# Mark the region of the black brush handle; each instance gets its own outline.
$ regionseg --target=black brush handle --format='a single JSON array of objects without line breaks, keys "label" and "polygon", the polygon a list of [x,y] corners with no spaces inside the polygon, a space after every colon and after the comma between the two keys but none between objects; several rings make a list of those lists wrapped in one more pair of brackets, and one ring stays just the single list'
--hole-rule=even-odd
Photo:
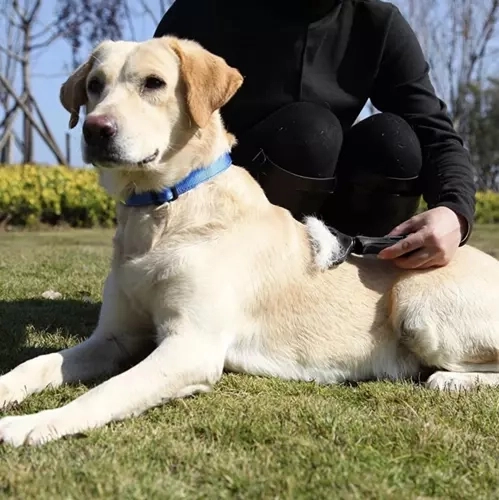
[{"label": "black brush handle", "polygon": [[356,243],[353,252],[359,255],[376,255],[382,250],[393,245],[394,244],[403,239],[407,237],[405,236],[392,236],[378,237],[356,236]]}]

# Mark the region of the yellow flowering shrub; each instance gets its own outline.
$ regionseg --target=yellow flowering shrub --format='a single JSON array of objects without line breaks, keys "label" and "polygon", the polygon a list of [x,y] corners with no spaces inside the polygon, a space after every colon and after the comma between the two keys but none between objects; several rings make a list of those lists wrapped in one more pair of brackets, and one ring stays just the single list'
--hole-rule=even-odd
[{"label": "yellow flowering shrub", "polygon": [[34,165],[0,166],[0,221],[8,219],[9,224],[31,226],[37,224],[68,224],[74,227],[112,226],[115,221],[115,203],[99,185],[97,172],[92,169],[74,169],[61,166],[49,167]]},{"label": "yellow flowering shrub", "polygon": [[475,220],[479,223],[499,223],[499,193],[489,191],[477,193],[476,200],[476,213]]},{"label": "yellow flowering shrub", "polygon": [[[476,199],[475,222],[482,224],[499,223],[499,193],[491,191],[486,191],[476,193]],[[427,209],[426,203],[421,199],[419,210],[421,212]]]},{"label": "yellow flowering shrub", "polygon": [[[22,165],[4,166],[0,165],[0,222],[7,219],[11,225],[32,226],[39,224],[66,224],[76,227],[112,226],[115,222],[115,201],[111,199],[99,185],[97,171],[93,169],[77,169],[58,166]],[[499,193],[489,192],[479,192],[476,199],[476,222],[481,223],[499,223]],[[424,210],[426,206],[422,200],[419,210]]]}]

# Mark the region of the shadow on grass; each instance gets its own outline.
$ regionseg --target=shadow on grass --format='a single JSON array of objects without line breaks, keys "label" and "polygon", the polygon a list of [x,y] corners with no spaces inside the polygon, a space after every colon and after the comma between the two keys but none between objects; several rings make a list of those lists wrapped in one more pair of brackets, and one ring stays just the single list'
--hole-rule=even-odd
[{"label": "shadow on grass", "polygon": [[[44,334],[54,334],[67,340],[72,339],[80,340],[88,337],[96,326],[101,303],[90,303],[78,300],[59,300],[25,299],[26,300],[0,301],[0,373],[4,373],[27,359],[56,350],[51,344],[50,340],[46,342],[48,346],[25,347],[27,335],[34,336]],[[43,344],[42,340],[37,344]]]}]

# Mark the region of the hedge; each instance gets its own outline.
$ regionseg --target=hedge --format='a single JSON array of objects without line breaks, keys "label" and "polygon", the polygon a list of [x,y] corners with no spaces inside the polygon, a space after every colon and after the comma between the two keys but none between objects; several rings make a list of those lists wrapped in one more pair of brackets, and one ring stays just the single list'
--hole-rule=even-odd
[{"label": "hedge", "polygon": [[71,169],[63,166],[51,167],[28,165],[0,166],[0,221],[7,222],[11,225],[32,227],[41,224],[48,224],[53,225],[64,224],[76,227],[93,227],[97,226],[110,227],[115,223],[115,203],[99,185],[97,172],[93,169]]},{"label": "hedge", "polygon": [[[97,172],[93,169],[71,169],[63,166],[16,165],[12,166],[0,166],[0,223],[31,227],[43,224],[55,225],[62,224],[74,227],[112,227],[115,222],[115,203],[99,185]],[[477,223],[499,223],[499,193],[483,192],[477,194],[476,219]]]}]

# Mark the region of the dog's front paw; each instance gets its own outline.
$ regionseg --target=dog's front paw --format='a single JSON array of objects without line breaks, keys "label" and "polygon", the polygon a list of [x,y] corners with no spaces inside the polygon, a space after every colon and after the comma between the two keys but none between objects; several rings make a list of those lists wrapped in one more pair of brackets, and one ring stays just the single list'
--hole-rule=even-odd
[{"label": "dog's front paw", "polygon": [[477,387],[481,383],[477,374],[469,373],[453,372],[437,371],[429,377],[426,383],[427,386],[432,389],[436,389],[442,391],[450,391],[454,392],[471,390]]},{"label": "dog's front paw", "polygon": [[52,440],[62,437],[60,430],[55,422],[51,417],[51,410],[46,411],[30,415],[16,416],[11,416],[0,419],[0,442],[17,447],[25,445],[39,445],[44,444]]},{"label": "dog's front paw", "polygon": [[25,399],[25,394],[21,391],[17,390],[17,391],[8,384],[5,383],[0,380],[0,410],[10,406],[11,405],[19,403]]}]

